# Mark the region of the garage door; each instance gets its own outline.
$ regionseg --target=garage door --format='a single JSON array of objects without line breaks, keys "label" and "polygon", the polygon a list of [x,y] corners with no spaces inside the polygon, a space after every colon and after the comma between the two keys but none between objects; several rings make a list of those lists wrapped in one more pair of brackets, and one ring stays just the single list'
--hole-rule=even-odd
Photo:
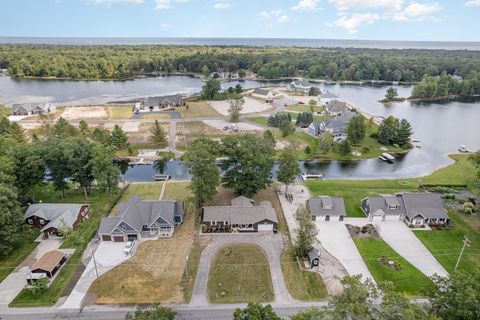
[{"label": "garage door", "polygon": [[385,220],[392,221],[396,221],[400,220],[400,216],[398,215],[387,215]]},{"label": "garage door", "polygon": [[273,224],[258,224],[258,231],[261,232],[273,232]]},{"label": "garage door", "polygon": [[109,235],[102,235],[102,241],[111,241],[111,236]]},{"label": "garage door", "polygon": [[373,216],[373,220],[372,218],[371,221],[378,222],[383,221],[383,216],[382,216],[377,215]]},{"label": "garage door", "polygon": [[122,236],[115,236],[113,237],[114,241],[115,242],[124,242],[124,237]]}]

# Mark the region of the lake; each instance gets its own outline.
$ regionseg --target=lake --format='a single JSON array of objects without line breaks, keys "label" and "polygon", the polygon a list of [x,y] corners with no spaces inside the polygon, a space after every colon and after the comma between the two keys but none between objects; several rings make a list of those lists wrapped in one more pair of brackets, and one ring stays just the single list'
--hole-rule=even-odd
[{"label": "lake", "polygon": [[[406,155],[399,158],[391,165],[376,159],[342,162],[337,161],[325,162],[302,163],[303,170],[321,171],[327,179],[386,179],[416,177],[430,174],[434,170],[452,163],[447,154],[456,152],[459,145],[463,144],[472,149],[480,149],[480,101],[416,104],[409,102],[404,102],[387,105],[377,102],[383,97],[388,86],[318,83],[319,88],[332,91],[344,99],[374,115],[385,117],[391,115],[409,120],[415,130],[413,137],[419,140],[421,148],[415,148]],[[45,101],[69,105],[104,103],[111,101],[127,100],[144,96],[178,93],[192,94],[200,91],[203,84],[198,78],[179,76],[168,76],[155,78],[146,78],[124,81],[74,81],[52,80],[17,80],[6,77],[0,77],[0,103],[8,103],[30,101]],[[154,172],[148,165],[129,169],[125,174],[125,178],[141,181],[152,180]],[[188,177],[183,164],[169,161],[166,165],[166,173],[171,175],[176,179],[184,179]],[[254,81],[241,81],[242,86],[250,88],[268,84],[264,82]],[[413,86],[397,86],[400,96],[409,96]],[[222,83],[222,87],[234,86],[237,82]]]}]

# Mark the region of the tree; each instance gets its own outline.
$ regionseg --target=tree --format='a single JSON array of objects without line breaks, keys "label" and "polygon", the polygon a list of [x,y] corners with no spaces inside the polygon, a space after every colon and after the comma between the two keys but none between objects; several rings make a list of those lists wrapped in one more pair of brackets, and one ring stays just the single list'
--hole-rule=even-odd
[{"label": "tree", "polygon": [[240,117],[241,110],[243,109],[244,99],[242,98],[238,99],[234,99],[230,101],[230,106],[228,110],[229,117],[229,121],[234,123],[239,121]]},{"label": "tree", "polygon": [[313,87],[313,85],[309,90],[308,95],[311,96],[315,96],[319,94],[320,92],[320,91],[317,87]]},{"label": "tree", "polygon": [[277,180],[285,185],[285,195],[288,191],[288,185],[295,181],[296,176],[300,174],[300,167],[296,157],[296,150],[292,146],[288,146],[280,153],[279,168],[277,174]]},{"label": "tree", "polygon": [[389,87],[386,91],[385,98],[386,101],[390,101],[394,100],[398,98],[398,91],[397,89],[393,87]]},{"label": "tree", "polygon": [[281,122],[284,120],[287,120],[289,124],[290,123],[291,123],[292,118],[290,113],[277,113],[274,115],[270,115],[267,121],[268,125],[272,126],[273,127],[279,127]]},{"label": "tree", "polygon": [[48,289],[48,283],[49,281],[47,277],[45,276],[34,281],[32,285],[31,291],[34,296],[39,296],[43,293]]},{"label": "tree", "polygon": [[340,154],[344,156],[345,156],[351,153],[351,147],[349,141],[346,139],[339,143],[338,148]]},{"label": "tree", "polygon": [[249,303],[246,307],[242,309],[238,308],[234,311],[233,316],[233,320],[282,320],[275,312],[270,304],[263,306],[259,303]]},{"label": "tree", "polygon": [[305,257],[312,248],[317,241],[317,237],[318,231],[315,223],[312,218],[312,215],[306,206],[302,205],[297,210],[295,217],[297,224],[296,233],[297,235],[295,239],[294,250],[296,256],[301,257]]},{"label": "tree", "polygon": [[401,146],[404,146],[409,144],[410,143],[411,135],[413,134],[413,130],[410,124],[406,119],[402,119],[399,124],[398,127],[396,137],[397,138],[396,143]]},{"label": "tree", "polygon": [[15,122],[11,122],[8,129],[8,136],[12,138],[18,142],[26,142],[25,131],[18,123]]},{"label": "tree", "polygon": [[278,127],[281,133],[282,133],[282,137],[286,137],[287,136],[295,131],[295,129],[292,125],[290,120],[286,119],[282,119],[278,125]]},{"label": "tree", "polygon": [[241,79],[245,78],[246,74],[245,70],[241,69],[238,71],[238,77]]},{"label": "tree", "polygon": [[310,101],[309,99],[308,105],[311,113],[313,114],[316,104],[317,106],[317,101],[313,99],[311,99]]},{"label": "tree", "polygon": [[350,119],[348,126],[346,130],[348,139],[351,143],[355,144],[358,143],[364,139],[366,134],[366,120],[364,116],[360,114],[358,114]]},{"label": "tree", "polygon": [[239,84],[238,83],[235,87],[235,93],[240,94],[242,93],[243,89],[241,85]]},{"label": "tree", "polygon": [[167,134],[166,132],[157,120],[155,120],[155,122],[153,126],[149,127],[148,131],[150,136],[150,141],[156,145],[154,146],[161,147],[166,143],[167,139]]},{"label": "tree", "polygon": [[202,85],[201,98],[204,100],[210,100],[215,99],[215,98],[221,89],[220,81],[215,79],[209,79],[203,87]]},{"label": "tree", "polygon": [[66,140],[57,138],[49,138],[42,146],[42,155],[45,161],[46,166],[51,180],[56,191],[59,191],[63,200],[64,197],[64,191],[68,189],[68,185],[67,181],[70,177],[72,173],[67,152],[68,144]]},{"label": "tree", "polygon": [[93,175],[97,181],[97,184],[100,190],[105,191],[109,194],[110,202],[112,202],[111,195],[112,190],[117,187],[120,179],[120,172],[119,168],[115,166],[113,162],[115,158],[115,150],[110,146],[106,146],[99,144],[95,144],[92,149],[92,157],[91,161],[92,171]]},{"label": "tree", "polygon": [[396,139],[396,124],[398,120],[394,117],[390,116],[385,119],[382,122],[379,127],[378,134],[378,141],[382,144],[387,145],[393,143]]},{"label": "tree", "polygon": [[8,157],[0,157],[0,236],[2,240],[0,243],[0,256],[9,254],[12,250],[16,242],[23,237],[24,225],[23,214],[17,200],[17,191],[15,187],[15,178],[13,174],[13,165]]},{"label": "tree", "polygon": [[107,129],[101,128],[95,128],[92,133],[92,140],[94,140],[94,141],[102,144],[107,145],[110,143],[110,133]]},{"label": "tree", "polygon": [[81,120],[79,124],[79,129],[80,135],[84,137],[88,137],[90,134],[90,130],[86,121],[85,120]]},{"label": "tree", "polygon": [[327,131],[325,131],[320,137],[318,146],[320,150],[324,153],[327,153],[331,151],[333,146],[334,140],[334,139],[331,133]]},{"label": "tree", "polygon": [[432,279],[434,284],[434,288],[430,289],[425,292],[430,303],[430,313],[444,320],[459,320],[480,319],[480,273],[476,272],[469,273],[459,272],[455,272],[446,277],[442,277],[434,275]]},{"label": "tree", "polygon": [[162,307],[159,303],[155,303],[152,308],[148,309],[143,309],[137,308],[136,312],[128,312],[125,317],[125,320],[174,320],[176,316],[176,312],[170,308],[166,307]]},{"label": "tree", "polygon": [[227,159],[223,162],[221,166],[224,171],[225,186],[232,188],[239,194],[249,197],[271,184],[271,170],[274,164],[273,157],[275,152],[271,142],[264,139],[259,139],[253,135],[245,135],[241,136],[230,136],[223,139],[222,148],[222,153]]},{"label": "tree", "polygon": [[65,119],[61,117],[60,117],[53,126],[52,129],[52,133],[54,137],[59,138],[64,138],[71,137],[75,136],[77,132],[76,128],[72,125]]},{"label": "tree", "polygon": [[120,150],[126,148],[127,144],[128,138],[127,134],[117,125],[115,125],[111,133],[110,140],[110,144],[118,150]]},{"label": "tree", "polygon": [[313,121],[313,114],[310,112],[301,112],[297,114],[296,123],[296,125],[302,128],[307,128]]},{"label": "tree", "polygon": [[71,173],[72,173],[70,178],[75,182],[83,189],[85,198],[86,199],[88,198],[94,178],[92,168],[92,145],[89,140],[82,138],[69,138],[66,150],[66,154],[68,161]]},{"label": "tree", "polygon": [[469,157],[469,159],[473,164],[476,167],[477,171],[477,177],[480,178],[480,150],[479,150]]},{"label": "tree", "polygon": [[269,141],[271,141],[273,147],[274,146],[276,145],[276,141],[275,138],[270,130],[265,130],[263,134],[263,139]]},{"label": "tree", "polygon": [[196,205],[199,207],[216,194],[216,188],[220,183],[220,172],[215,162],[220,150],[220,146],[218,142],[205,138],[195,139],[184,155],[184,161],[192,177],[189,187],[193,194]]}]

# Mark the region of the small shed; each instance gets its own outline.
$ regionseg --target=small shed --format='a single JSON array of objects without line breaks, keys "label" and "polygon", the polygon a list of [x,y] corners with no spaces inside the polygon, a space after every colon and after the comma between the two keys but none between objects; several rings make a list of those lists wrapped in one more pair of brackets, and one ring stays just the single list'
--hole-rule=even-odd
[{"label": "small shed", "polygon": [[52,278],[60,268],[64,264],[67,259],[66,254],[57,250],[53,250],[46,253],[37,261],[34,264],[31,268],[31,274],[39,273],[44,273],[47,277]]},{"label": "small shed", "polygon": [[314,248],[312,248],[308,253],[308,260],[309,258],[310,268],[312,269],[319,266],[320,258],[320,252],[318,249]]}]

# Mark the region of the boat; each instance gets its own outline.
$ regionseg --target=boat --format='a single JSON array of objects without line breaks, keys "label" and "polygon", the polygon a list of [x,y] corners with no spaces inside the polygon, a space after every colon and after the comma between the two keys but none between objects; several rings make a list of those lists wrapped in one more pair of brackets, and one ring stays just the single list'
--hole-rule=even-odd
[{"label": "boat", "polygon": [[303,180],[316,179],[320,179],[324,176],[321,173],[317,172],[309,172],[305,173],[304,171],[301,176]]},{"label": "boat", "polygon": [[144,157],[143,159],[142,157],[141,159],[137,161],[133,161],[129,162],[129,165],[133,166],[138,165],[152,165],[153,163],[153,161],[145,161]]},{"label": "boat", "polygon": [[380,157],[379,155],[379,159],[386,162],[392,163],[395,158],[395,157],[389,154],[384,152]]},{"label": "boat", "polygon": [[229,158],[227,157],[220,157],[215,159],[215,163],[218,165],[220,165],[225,161],[229,160]]},{"label": "boat", "polygon": [[160,174],[155,174],[154,176],[154,180],[157,181],[167,181],[171,179],[170,175]]},{"label": "boat", "polygon": [[465,145],[460,145],[458,149],[458,151],[462,153],[466,153],[470,152]]}]

